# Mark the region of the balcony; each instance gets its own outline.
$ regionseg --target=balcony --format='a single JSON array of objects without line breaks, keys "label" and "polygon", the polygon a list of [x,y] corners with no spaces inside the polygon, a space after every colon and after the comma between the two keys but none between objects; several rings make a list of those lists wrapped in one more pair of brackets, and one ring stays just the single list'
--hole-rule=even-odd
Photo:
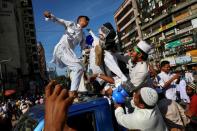
[{"label": "balcony", "polygon": [[131,34],[135,32],[136,31],[136,27],[133,28],[135,29],[133,29],[126,34],[121,37],[121,40],[125,39],[127,37]]},{"label": "balcony", "polygon": [[127,43],[122,45],[122,48],[125,48],[132,44],[132,42],[130,41]]},{"label": "balcony", "polygon": [[120,20],[117,20],[117,25],[119,25],[130,13],[134,10],[132,9],[124,15]]},{"label": "balcony", "polygon": [[119,30],[122,32],[126,27],[130,26],[128,25],[135,21],[135,17],[133,18]]},{"label": "balcony", "polygon": [[143,25],[141,29],[143,30],[148,27],[156,23],[157,22],[158,22],[162,19],[163,19],[168,16],[172,13],[174,13],[180,10],[193,4],[197,1],[195,0],[190,0],[192,1],[188,1],[182,4],[177,6],[176,8],[172,9],[173,10],[169,13],[161,14],[162,15],[154,19],[150,22],[146,24],[144,26]]}]

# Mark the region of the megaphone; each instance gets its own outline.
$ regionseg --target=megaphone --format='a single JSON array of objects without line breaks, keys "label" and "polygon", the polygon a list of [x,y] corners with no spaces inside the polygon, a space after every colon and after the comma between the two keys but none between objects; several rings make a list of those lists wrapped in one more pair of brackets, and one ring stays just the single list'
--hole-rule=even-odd
[{"label": "megaphone", "polygon": [[125,89],[124,90],[124,86],[123,88],[120,84],[113,92],[112,95],[112,101],[113,99],[114,103],[121,104],[125,103],[126,97],[129,97],[129,95]]}]

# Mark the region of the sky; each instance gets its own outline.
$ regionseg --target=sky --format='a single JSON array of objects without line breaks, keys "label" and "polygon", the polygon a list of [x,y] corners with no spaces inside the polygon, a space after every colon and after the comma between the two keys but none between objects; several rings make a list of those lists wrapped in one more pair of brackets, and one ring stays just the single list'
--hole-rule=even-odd
[{"label": "sky", "polygon": [[[57,17],[67,20],[72,21],[76,21],[76,18],[80,15],[85,15],[89,17],[90,18],[90,22],[87,28],[91,28],[95,33],[96,34],[98,33],[98,29],[103,23],[107,22],[111,22],[114,26],[115,29],[114,17],[113,16],[115,12],[124,0],[32,0],[33,4],[34,18],[36,30],[36,39],[42,43],[45,50],[45,54],[47,66],[50,67],[55,67],[55,65],[50,63],[53,54],[53,50],[55,46],[59,41],[64,32],[64,28],[60,25],[57,24],[50,21],[45,21],[43,16],[43,12],[47,10],[54,14]],[[61,69],[57,67],[57,71],[58,75],[64,75],[65,73],[65,69]],[[78,56],[80,56],[80,49],[78,46],[75,50],[75,51]]]}]

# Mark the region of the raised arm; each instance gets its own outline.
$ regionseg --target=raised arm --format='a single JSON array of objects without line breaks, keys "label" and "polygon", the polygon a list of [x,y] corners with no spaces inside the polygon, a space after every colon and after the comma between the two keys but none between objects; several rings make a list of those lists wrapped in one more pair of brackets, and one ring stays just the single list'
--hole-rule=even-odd
[{"label": "raised arm", "polygon": [[46,12],[45,10],[44,15],[47,21],[48,20],[52,20],[53,22],[57,22],[57,23],[62,25],[66,27],[70,25],[72,22],[70,21],[66,21],[66,20],[55,17],[51,12],[47,11]]}]

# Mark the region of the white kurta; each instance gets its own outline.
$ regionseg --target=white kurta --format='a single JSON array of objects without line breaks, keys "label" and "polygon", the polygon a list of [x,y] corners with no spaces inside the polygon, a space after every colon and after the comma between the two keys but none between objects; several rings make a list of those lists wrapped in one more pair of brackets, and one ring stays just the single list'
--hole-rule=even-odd
[{"label": "white kurta", "polygon": [[[118,65],[117,60],[120,60],[125,62],[126,64],[128,61],[128,59],[123,56],[120,55],[116,53],[112,53],[108,51],[105,50],[104,53],[104,62],[107,68],[120,78],[122,81],[123,82],[127,81],[127,79],[125,75],[123,74]],[[93,73],[93,74],[100,73],[104,73],[103,68],[104,67],[98,66],[97,67],[95,60],[96,62],[95,53],[95,46],[99,44],[99,38],[95,36],[93,32],[92,31],[88,32],[93,36],[94,40],[92,49],[90,51],[90,69],[92,69]]]},{"label": "white kurta", "polygon": [[[104,60],[105,64],[109,69],[111,71],[115,74],[120,78],[122,82],[126,82],[127,80],[127,78],[122,72],[118,65],[118,61],[117,63],[118,58],[120,58],[122,57],[117,57],[118,55],[117,53],[113,53],[105,50],[104,53]],[[118,59],[120,60],[122,59]]]},{"label": "white kurta", "polygon": [[83,72],[83,68],[81,62],[77,57],[74,51],[75,46],[80,43],[81,47],[83,48],[85,47],[85,43],[84,34],[82,31],[81,27],[77,24],[73,22],[64,20],[59,18],[56,18],[53,14],[52,17],[49,19],[60,24],[64,26],[65,30],[65,32],[63,36],[61,38],[58,44],[56,45],[54,50],[52,62],[59,66],[60,68],[67,67],[70,69],[73,75],[71,85],[71,91],[77,90],[79,86],[81,78]]},{"label": "white kurta", "polygon": [[[169,86],[165,92],[165,95],[167,99],[176,100],[176,89],[177,91],[175,81],[173,81],[170,86],[170,88]],[[161,71],[162,72],[158,74],[159,84],[162,88],[166,82],[170,80],[173,76],[173,74],[166,74],[165,72]]]},{"label": "white kurta", "polygon": [[123,109],[122,107],[118,107],[115,111],[115,115],[118,123],[124,127],[130,130],[135,129],[143,131],[168,131],[168,130],[164,122],[161,114],[157,106],[155,108],[151,109],[142,109],[135,107],[134,112],[129,114],[125,114]]},{"label": "white kurta", "polygon": [[[136,65],[133,65],[131,61],[131,60],[130,58],[128,65],[130,80],[132,84],[136,87],[142,84],[143,82],[145,86],[146,85],[147,85],[148,81],[149,71],[148,66],[146,62],[137,62]],[[145,82],[146,80],[147,82]]]},{"label": "white kurta", "polygon": [[181,92],[180,93],[180,96],[181,100],[182,100],[187,103],[190,103],[190,99],[186,92],[186,82],[183,78],[182,80],[180,80],[179,84],[177,86],[177,91]]}]

